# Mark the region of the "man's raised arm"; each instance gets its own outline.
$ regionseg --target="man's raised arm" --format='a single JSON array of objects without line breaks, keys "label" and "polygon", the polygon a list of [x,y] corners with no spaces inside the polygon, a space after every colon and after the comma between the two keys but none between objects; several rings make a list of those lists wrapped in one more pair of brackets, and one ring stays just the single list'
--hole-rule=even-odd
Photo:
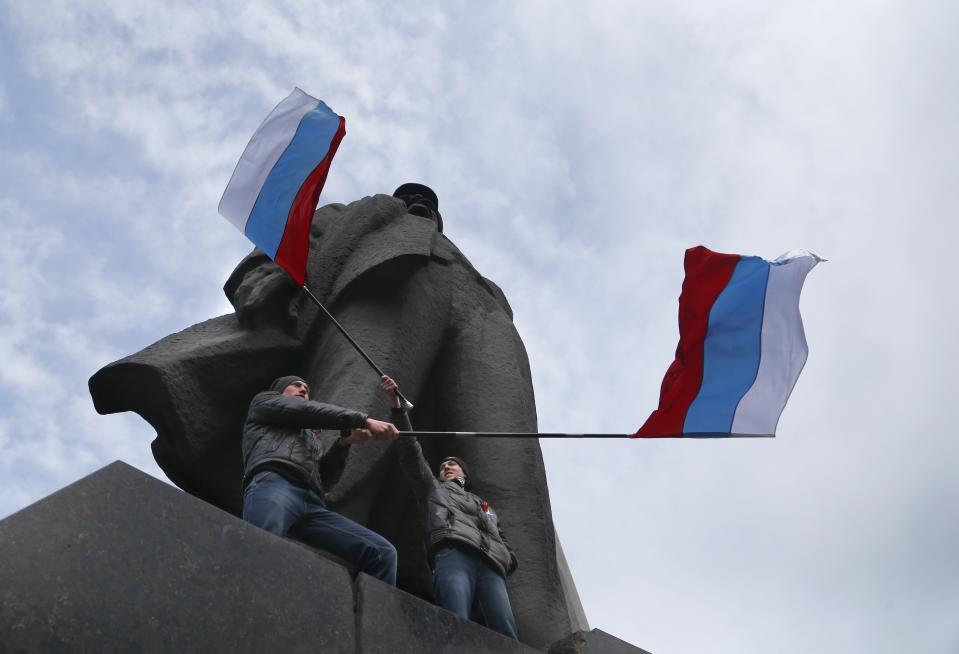
[{"label": "man's raised arm", "polygon": [[[424,499],[435,482],[433,474],[422,452],[422,448],[414,436],[400,436],[396,447],[401,468],[405,477],[411,486],[418,499]],[[395,392],[398,387],[394,380],[384,374],[380,382],[380,387],[388,396],[391,406],[391,421],[402,431],[414,431],[406,411],[402,408],[402,404]]]}]

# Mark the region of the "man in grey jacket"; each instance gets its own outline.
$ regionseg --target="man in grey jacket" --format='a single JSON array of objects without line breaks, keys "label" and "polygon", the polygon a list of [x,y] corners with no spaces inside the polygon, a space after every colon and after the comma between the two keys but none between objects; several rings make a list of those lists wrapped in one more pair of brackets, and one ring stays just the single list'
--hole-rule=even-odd
[{"label": "man in grey jacket", "polygon": [[[370,418],[364,413],[310,400],[308,384],[298,376],[284,376],[274,381],[269,391],[257,394],[252,400],[244,426],[242,448],[244,467],[243,519],[280,537],[291,534],[307,544],[329,552],[356,566],[360,570],[395,586],[398,554],[392,544],[380,535],[345,517],[326,508],[321,473],[322,465],[333,457],[342,458],[350,445],[364,443],[373,438],[386,441],[395,439],[399,433],[393,424]],[[324,447],[317,429],[341,429],[341,436],[337,442]]]},{"label": "man in grey jacket", "polygon": [[[472,486],[466,463],[457,457],[448,456],[440,462],[438,475],[434,475],[415,436],[401,436],[397,444],[399,461],[425,516],[427,557],[433,572],[433,597],[436,604],[464,618],[473,618],[479,623],[517,640],[517,628],[507,592],[505,578],[517,569],[517,560],[499,524],[498,516],[488,502],[472,492]],[[397,385],[390,377],[383,376],[380,386],[387,394],[392,405],[391,420],[404,431],[412,431],[412,425],[396,394]]]}]

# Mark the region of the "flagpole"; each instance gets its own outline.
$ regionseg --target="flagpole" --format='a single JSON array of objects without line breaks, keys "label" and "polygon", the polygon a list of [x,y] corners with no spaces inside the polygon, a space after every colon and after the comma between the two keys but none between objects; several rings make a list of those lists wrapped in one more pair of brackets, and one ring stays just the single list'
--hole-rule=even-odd
[{"label": "flagpole", "polygon": [[462,432],[440,431],[401,431],[400,435],[423,437],[454,437],[463,436],[467,437],[516,438],[555,438],[559,439],[570,438],[607,439],[622,439],[626,438],[635,439],[678,438],[773,438],[774,434],[739,434],[717,433],[685,434],[677,434],[669,436],[645,437],[640,437],[629,434],[599,433],[549,433],[527,432]]},{"label": "flagpole", "polygon": [[[305,285],[301,286],[304,291],[355,349],[365,360],[381,377],[385,375],[383,371],[372,359],[325,307]],[[407,410],[413,409],[414,405],[397,390],[395,391],[397,396],[403,404],[403,408]]]}]

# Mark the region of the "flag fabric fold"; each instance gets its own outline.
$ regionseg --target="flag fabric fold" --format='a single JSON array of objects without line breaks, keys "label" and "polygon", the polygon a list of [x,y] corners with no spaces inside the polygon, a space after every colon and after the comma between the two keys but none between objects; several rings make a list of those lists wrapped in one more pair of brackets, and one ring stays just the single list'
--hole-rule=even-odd
[{"label": "flag fabric fold", "polygon": [[297,88],[276,106],[252,136],[239,161],[219,203],[219,213],[232,223],[302,286],[305,282],[310,230],[313,216],[333,158],[345,132],[345,119],[335,113],[323,102]]},{"label": "flag fabric fold", "polygon": [[806,275],[822,258],[804,250],[794,250],[770,262],[758,257],[715,253],[701,246],[687,250],[684,263],[686,274],[679,302],[680,343],[662,384],[659,406],[632,437],[692,437],[773,436],[788,398],[805,363],[808,350],[799,309],[799,298]]}]

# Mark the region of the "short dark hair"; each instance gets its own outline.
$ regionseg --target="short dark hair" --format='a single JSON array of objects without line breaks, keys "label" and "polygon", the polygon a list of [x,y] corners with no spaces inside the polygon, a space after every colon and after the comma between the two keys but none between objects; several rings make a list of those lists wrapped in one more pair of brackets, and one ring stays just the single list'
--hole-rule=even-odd
[{"label": "short dark hair", "polygon": [[282,393],[286,387],[295,382],[299,381],[305,384],[309,389],[309,384],[299,376],[293,375],[289,375],[287,376],[283,376],[278,378],[273,381],[270,387],[271,391]]}]

